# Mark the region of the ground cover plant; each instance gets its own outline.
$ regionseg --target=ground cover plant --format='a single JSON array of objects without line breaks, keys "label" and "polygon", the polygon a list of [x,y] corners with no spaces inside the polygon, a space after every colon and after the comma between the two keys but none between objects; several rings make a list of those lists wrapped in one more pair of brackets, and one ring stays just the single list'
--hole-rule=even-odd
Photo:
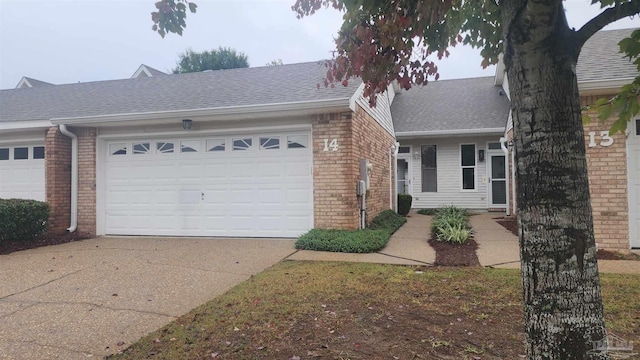
[{"label": "ground cover plant", "polygon": [[[142,339],[111,359],[389,359],[520,359],[525,352],[521,280],[519,271],[481,268],[425,268],[359,263],[283,262],[243,283]],[[638,345],[640,337],[640,275],[602,274],[605,314],[609,331]]]},{"label": "ground cover plant", "polygon": [[300,236],[295,245],[296,249],[337,252],[356,253],[368,253],[375,252],[385,247],[393,233],[406,222],[407,219],[391,210],[381,211],[371,222],[368,229],[354,230],[320,229],[313,229]]},{"label": "ground cover plant", "polygon": [[434,239],[436,240],[460,244],[466,243],[470,238],[472,234],[471,226],[469,224],[469,215],[467,210],[453,206],[442,208],[437,210],[431,224],[431,231]]}]

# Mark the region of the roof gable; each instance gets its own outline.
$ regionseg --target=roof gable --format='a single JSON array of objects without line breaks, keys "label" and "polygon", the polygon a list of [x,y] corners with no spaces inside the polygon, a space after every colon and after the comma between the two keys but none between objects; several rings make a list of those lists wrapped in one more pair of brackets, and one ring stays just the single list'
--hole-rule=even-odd
[{"label": "roof gable", "polygon": [[153,68],[144,64],[141,64],[131,77],[132,78],[144,77],[163,76],[170,75],[159,70]]},{"label": "roof gable", "polygon": [[54,85],[54,84],[23,76],[19,82],[16,86],[16,89],[25,88],[30,88],[40,86],[47,86]]}]

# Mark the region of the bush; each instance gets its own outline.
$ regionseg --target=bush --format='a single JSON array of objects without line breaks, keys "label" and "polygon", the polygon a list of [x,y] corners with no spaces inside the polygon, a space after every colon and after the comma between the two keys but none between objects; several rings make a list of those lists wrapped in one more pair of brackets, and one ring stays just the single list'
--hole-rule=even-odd
[{"label": "bush", "polygon": [[392,210],[384,210],[377,215],[371,222],[368,227],[372,229],[382,230],[380,229],[388,230],[391,235],[406,222],[406,218],[400,215]]},{"label": "bush", "polygon": [[424,208],[418,210],[417,213],[423,215],[435,215],[437,211],[437,209],[431,208]]},{"label": "bush", "polygon": [[379,213],[371,222],[368,229],[358,230],[313,229],[299,237],[294,246],[298,249],[352,253],[368,253],[375,252],[385,247],[391,235],[406,222],[406,218],[398,214],[392,210],[386,210]]},{"label": "bush", "polygon": [[48,228],[48,221],[50,209],[48,204],[43,202],[33,200],[11,199],[0,199],[0,243],[4,241],[28,241],[45,234]]},{"label": "bush", "polygon": [[406,216],[409,212],[411,208],[412,200],[412,196],[408,194],[398,194],[398,213],[403,216]]},{"label": "bush", "polygon": [[437,210],[431,224],[431,231],[436,240],[457,243],[466,243],[472,234],[472,231],[468,220],[469,216],[466,210],[452,206],[450,207],[442,208]]}]

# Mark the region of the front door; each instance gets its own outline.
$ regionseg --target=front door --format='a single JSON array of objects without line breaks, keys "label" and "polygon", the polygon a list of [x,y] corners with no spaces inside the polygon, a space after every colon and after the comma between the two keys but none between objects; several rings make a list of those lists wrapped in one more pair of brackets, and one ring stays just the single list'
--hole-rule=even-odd
[{"label": "front door", "polygon": [[411,194],[410,156],[405,156],[399,155],[397,159],[397,194]]},{"label": "front door", "polygon": [[494,154],[489,154],[488,164],[489,180],[489,190],[490,208],[501,208],[506,207],[506,158],[504,153],[498,153]]},{"label": "front door", "polygon": [[627,141],[628,192],[629,210],[629,224],[630,246],[633,248],[640,248],[640,119],[635,119],[629,124],[630,132]]}]

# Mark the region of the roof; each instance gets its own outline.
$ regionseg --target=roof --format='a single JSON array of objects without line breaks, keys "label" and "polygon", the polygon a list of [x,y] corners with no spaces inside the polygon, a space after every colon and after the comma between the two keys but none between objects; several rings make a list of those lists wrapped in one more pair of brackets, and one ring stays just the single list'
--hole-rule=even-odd
[{"label": "roof", "polygon": [[600,31],[594,34],[584,45],[580,54],[577,66],[577,72],[578,82],[614,80],[631,79],[638,76],[638,69],[629,58],[624,56],[620,51],[618,43],[623,39],[629,37],[633,31],[639,28],[627,29]]},{"label": "roof", "polygon": [[42,86],[55,85],[50,83],[35,79],[29,77],[23,76],[16,87],[17,88],[27,88],[39,86]]},{"label": "roof", "polygon": [[494,86],[494,77],[485,77],[449,80],[430,81],[427,86],[415,87],[397,94],[391,107],[396,134],[406,132],[431,132],[476,129],[493,129],[504,128],[509,114],[510,106],[508,99],[500,87]]},{"label": "roof", "polygon": [[161,71],[144,64],[141,64],[131,77],[131,78],[144,77],[162,76],[169,75],[166,73]]},{"label": "roof", "polygon": [[25,89],[0,90],[0,122],[95,116],[118,114],[150,113],[165,111],[206,109],[225,107],[233,107],[345,99],[349,99],[355,92],[361,81],[351,81],[347,87],[339,85],[334,88],[317,87],[327,73],[322,61],[306,63],[211,71],[160,76],[37,87]]}]

